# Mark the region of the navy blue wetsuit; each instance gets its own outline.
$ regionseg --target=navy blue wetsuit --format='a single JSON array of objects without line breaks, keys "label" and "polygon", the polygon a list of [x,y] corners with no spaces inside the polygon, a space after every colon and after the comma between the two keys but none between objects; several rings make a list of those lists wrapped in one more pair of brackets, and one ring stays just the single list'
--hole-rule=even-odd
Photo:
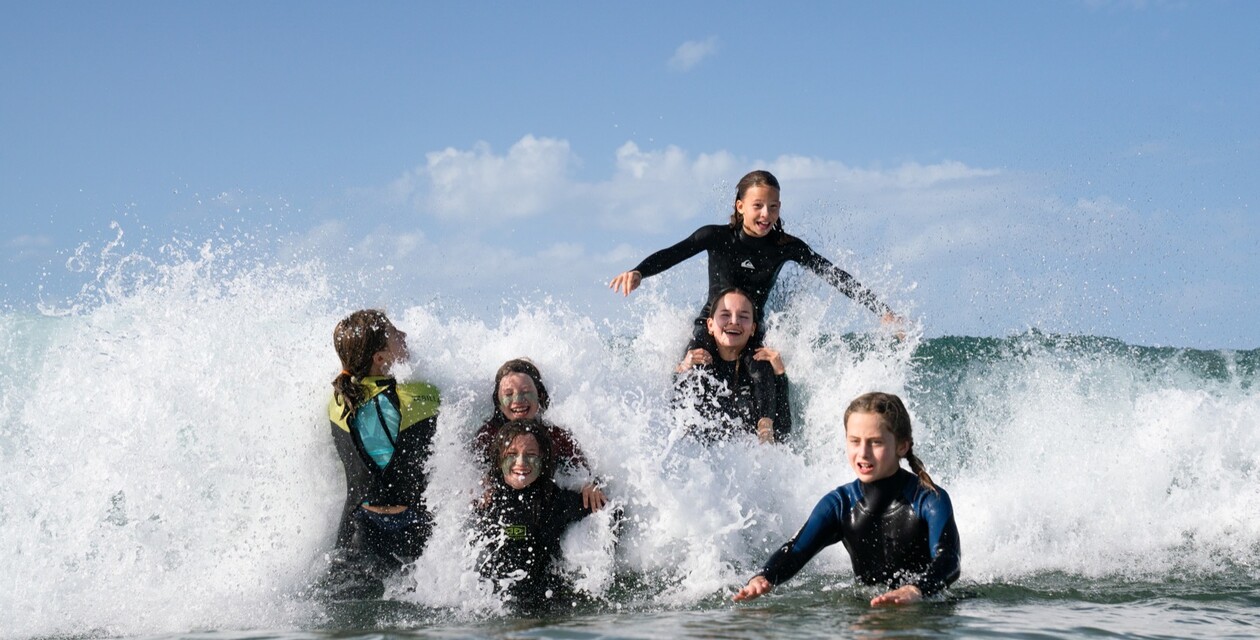
[{"label": "navy blue wetsuit", "polygon": [[938,487],[936,493],[922,486],[915,475],[902,469],[892,476],[869,484],[856,481],[837,488],[822,498],[797,535],[772,555],[759,574],[775,586],[791,578],[822,549],[837,542],[843,542],[850,556],[857,579],[866,584],[883,584],[893,589],[906,585],[916,585],[925,596],[935,594],[956,580],[960,572],[960,544],[950,500],[946,492]]},{"label": "navy blue wetsuit", "polygon": [[[892,313],[890,309],[851,276],[815,252],[802,240],[780,231],[772,231],[765,237],[753,237],[729,225],[705,225],[679,243],[651,254],[633,269],[645,278],[658,274],[704,251],[708,253],[709,287],[707,300],[727,287],[737,287],[749,294],[759,314],[763,311],[770,293],[784,264],[789,261],[796,262],[819,276],[842,292],[878,314]],[[704,322],[709,310],[706,304],[697,321],[694,344],[707,338]],[[760,346],[760,336],[765,333],[759,321],[756,346]]]}]

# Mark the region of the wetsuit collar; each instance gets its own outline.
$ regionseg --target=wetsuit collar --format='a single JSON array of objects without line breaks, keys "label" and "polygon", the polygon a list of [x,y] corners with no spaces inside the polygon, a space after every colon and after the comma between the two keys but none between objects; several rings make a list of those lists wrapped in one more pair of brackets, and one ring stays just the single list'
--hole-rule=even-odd
[{"label": "wetsuit collar", "polygon": [[396,382],[393,376],[370,376],[359,380],[359,384],[364,387],[365,395],[365,400],[370,399],[385,391],[396,387]]},{"label": "wetsuit collar", "polygon": [[862,501],[868,510],[877,511],[882,510],[903,492],[907,482],[911,480],[917,480],[917,477],[903,469],[899,469],[896,473],[888,477],[877,480],[871,483],[860,482],[863,494]]},{"label": "wetsuit collar", "polygon": [[744,244],[755,247],[761,247],[771,243],[775,238],[778,231],[772,229],[766,236],[758,237],[751,236],[747,234],[741,225],[736,231],[737,239]]}]

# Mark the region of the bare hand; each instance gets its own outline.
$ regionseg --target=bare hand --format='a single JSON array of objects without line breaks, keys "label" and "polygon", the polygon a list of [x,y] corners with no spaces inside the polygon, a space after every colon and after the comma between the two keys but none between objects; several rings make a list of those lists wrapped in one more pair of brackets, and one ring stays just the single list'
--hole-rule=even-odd
[{"label": "bare hand", "polygon": [[756,350],[753,357],[755,360],[768,361],[772,366],[776,375],[783,375],[785,372],[785,366],[779,352],[772,348],[764,346]]},{"label": "bare hand", "polygon": [[770,591],[773,587],[764,576],[759,575],[752,578],[747,585],[732,597],[732,600],[737,602],[753,600]]},{"label": "bare hand", "polygon": [[896,339],[900,341],[905,339],[904,319],[890,311],[881,316],[881,325],[888,326],[893,328]]},{"label": "bare hand", "polygon": [[773,420],[767,417],[759,419],[757,427],[757,433],[760,444],[775,443],[775,438]]},{"label": "bare hand", "polygon": [[604,507],[607,501],[602,491],[593,484],[588,483],[582,487],[581,491],[583,506],[589,509],[593,512],[598,511]]},{"label": "bare hand", "polygon": [[710,365],[714,361],[712,356],[707,350],[700,348],[687,351],[683,359],[676,368],[677,373],[681,373],[697,365]]},{"label": "bare hand", "polygon": [[628,271],[622,273],[617,276],[610,282],[609,287],[616,292],[621,292],[624,296],[628,296],[629,294],[640,286],[642,279],[640,272],[636,271]]},{"label": "bare hand", "polygon": [[873,598],[870,602],[871,606],[896,605],[907,604],[916,602],[922,599],[922,593],[919,588],[913,585],[907,585]]}]

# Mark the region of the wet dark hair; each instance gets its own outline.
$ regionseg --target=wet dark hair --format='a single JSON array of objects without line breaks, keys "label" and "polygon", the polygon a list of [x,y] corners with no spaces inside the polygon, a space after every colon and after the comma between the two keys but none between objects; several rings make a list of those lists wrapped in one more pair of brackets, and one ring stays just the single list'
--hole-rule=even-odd
[{"label": "wet dark hair", "polygon": [[382,310],[367,309],[356,311],[339,321],[333,332],[333,345],[342,365],[342,371],[332,382],[335,395],[341,397],[349,413],[348,418],[352,420],[354,411],[364,400],[362,387],[355,381],[370,376],[374,355],[388,347],[388,340],[397,329]]},{"label": "wet dark hair", "polygon": [[849,405],[844,414],[844,422],[846,429],[849,417],[854,413],[865,413],[878,415],[880,426],[892,433],[897,443],[907,442],[909,446],[905,455],[911,469],[918,477],[921,485],[935,493],[937,489],[921,460],[913,452],[913,441],[911,421],[903,402],[897,395],[880,392],[870,392],[857,397]]},{"label": "wet dark hair", "polygon": [[[775,176],[766,170],[755,170],[743,176],[737,185],[735,202],[743,199],[748,189],[755,187],[772,187],[777,191],[781,191],[779,182]],[[743,219],[736,206],[734,207],[730,218],[730,226],[737,230],[742,228]],[[781,216],[772,227],[773,231],[784,232]]]},{"label": "wet dark hair", "polygon": [[491,398],[493,409],[491,420],[507,421],[499,402],[499,387],[503,378],[514,373],[520,373],[529,376],[537,390],[540,416],[549,406],[550,400],[548,391],[542,380],[540,371],[531,361],[525,358],[517,358],[505,362],[496,373]]},{"label": "wet dark hair", "polygon": [[[492,450],[495,454],[494,466],[498,467],[504,453],[516,437],[527,435],[534,436],[539,445],[540,455],[540,466],[539,479],[552,478],[556,467],[556,458],[551,441],[547,434],[548,429],[542,421],[537,419],[523,419],[509,422],[497,433],[493,441]],[[501,468],[498,475],[502,477]]]}]

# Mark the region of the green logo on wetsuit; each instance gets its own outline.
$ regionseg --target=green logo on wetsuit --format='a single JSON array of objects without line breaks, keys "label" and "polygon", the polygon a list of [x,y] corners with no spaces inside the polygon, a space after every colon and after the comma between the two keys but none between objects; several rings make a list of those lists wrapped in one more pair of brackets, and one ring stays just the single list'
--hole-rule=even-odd
[{"label": "green logo on wetsuit", "polygon": [[526,539],[528,532],[526,525],[517,525],[504,525],[504,534],[507,539],[514,540]]}]

